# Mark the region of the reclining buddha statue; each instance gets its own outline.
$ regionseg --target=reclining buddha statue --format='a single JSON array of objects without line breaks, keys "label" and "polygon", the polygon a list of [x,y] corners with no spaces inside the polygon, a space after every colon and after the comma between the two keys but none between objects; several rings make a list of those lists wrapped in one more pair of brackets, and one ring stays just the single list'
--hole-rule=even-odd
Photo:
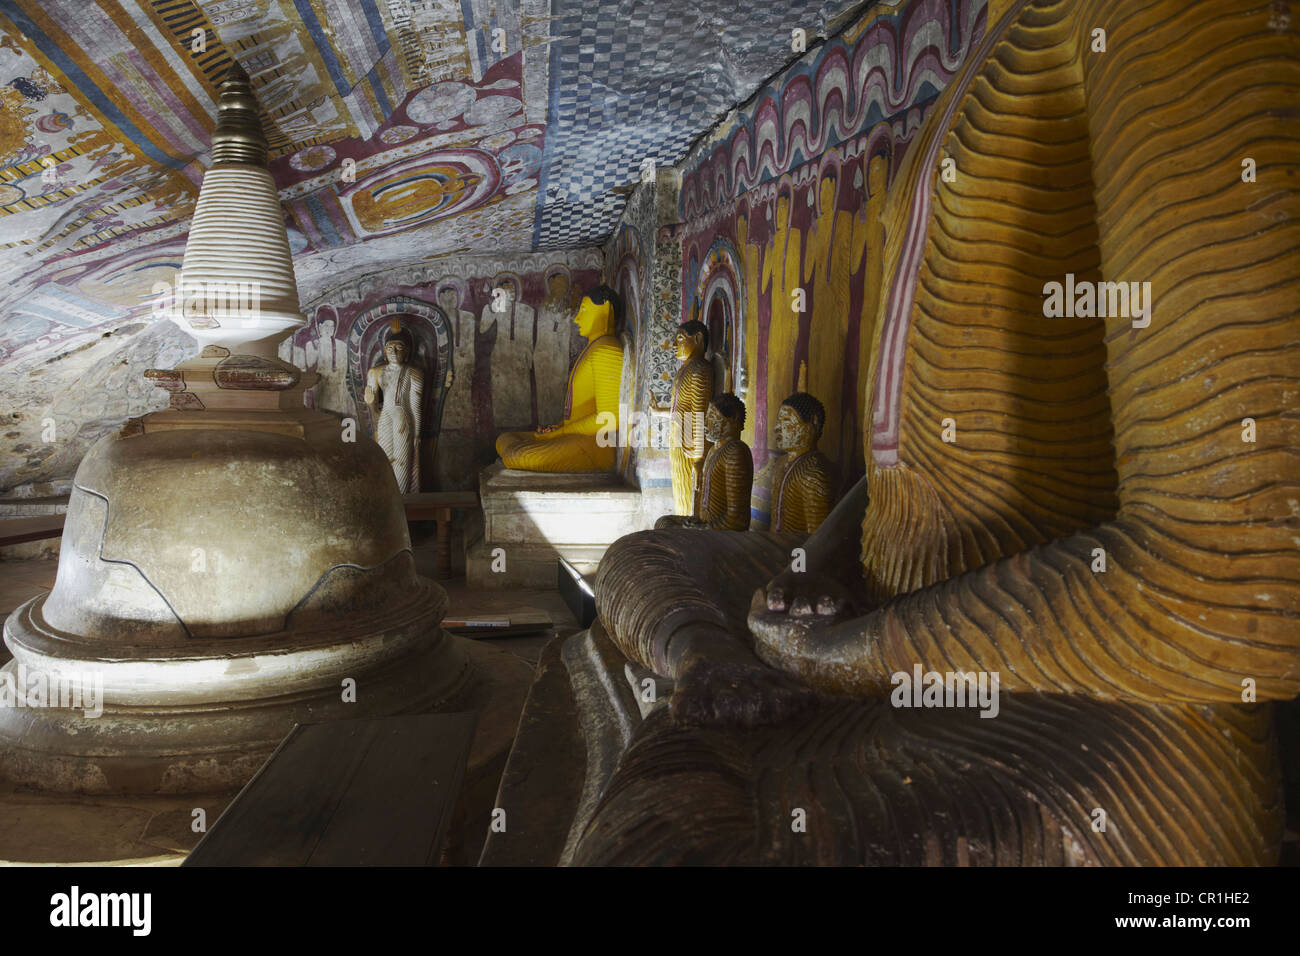
[{"label": "reclining buddha statue", "polygon": [[[1277,862],[1283,821],[1273,704],[1300,693],[1300,550],[1296,549],[1295,393],[1300,347],[1294,304],[1300,294],[1300,150],[1278,121],[1300,98],[1300,34],[1271,27],[1269,13],[1212,0],[992,0],[984,36],[937,102],[895,174],[885,206],[884,292],[874,326],[864,478],[812,536],[670,530],[627,536],[609,550],[596,582],[599,627],[632,663],[675,681],[670,706],[648,711],[578,833],[572,859],[581,863],[740,863],[1249,865]],[[953,673],[993,687],[987,707],[927,690]],[[1079,296],[1063,311],[1043,304],[1064,286]],[[807,565],[791,564],[791,542],[801,547]],[[956,180],[938,175],[950,158]]]},{"label": "reclining buddha statue", "polygon": [[506,432],[497,437],[496,450],[507,468],[544,472],[585,472],[608,471],[614,467],[618,428],[619,398],[624,355],[622,345],[616,334],[616,292],[603,285],[590,290],[584,297],[574,319],[580,334],[589,342],[570,371],[565,400],[565,417],[562,423],[544,426],[533,432]]}]

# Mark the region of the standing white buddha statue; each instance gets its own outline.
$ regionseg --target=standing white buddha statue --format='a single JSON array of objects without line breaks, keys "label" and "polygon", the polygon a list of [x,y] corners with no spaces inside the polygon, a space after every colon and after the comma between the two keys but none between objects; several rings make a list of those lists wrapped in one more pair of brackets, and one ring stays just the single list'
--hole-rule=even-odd
[{"label": "standing white buddha statue", "polygon": [[414,339],[395,318],[384,342],[385,361],[368,370],[364,399],[370,409],[375,426],[375,439],[385,453],[392,467],[399,489],[404,494],[420,491],[419,440],[422,423],[423,370],[409,362],[414,350]]}]

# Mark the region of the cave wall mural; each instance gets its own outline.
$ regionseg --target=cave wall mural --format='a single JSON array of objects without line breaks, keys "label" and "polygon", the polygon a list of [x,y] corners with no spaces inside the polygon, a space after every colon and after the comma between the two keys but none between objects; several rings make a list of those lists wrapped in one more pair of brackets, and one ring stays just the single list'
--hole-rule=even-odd
[{"label": "cave wall mural", "polygon": [[[375,352],[376,328],[398,317],[445,316],[452,381],[443,401],[436,455],[425,491],[476,488],[479,469],[495,459],[495,437],[503,430],[549,424],[561,420],[567,369],[584,345],[571,320],[583,291],[602,281],[603,254],[597,249],[561,253],[534,253],[504,257],[482,256],[446,257],[412,268],[398,267],[339,284],[304,305],[310,322],[280,346],[280,357],[322,377],[309,395],[314,407],[336,412],[365,426],[369,420],[357,386]],[[496,311],[493,290],[504,281],[518,292],[513,306]],[[426,375],[434,373],[437,362],[426,362]],[[506,375],[493,374],[499,364],[507,368]]]},{"label": "cave wall mural", "polygon": [[941,92],[985,30],[985,0],[923,0],[900,12],[886,8],[871,14],[790,67],[692,149],[682,165],[679,232],[682,249],[680,314],[732,332],[726,360],[749,411],[745,432],[759,466],[767,462],[770,431],[779,402],[796,389],[808,389],[827,406],[827,421],[821,448],[838,465],[843,488],[863,472],[862,424],[866,410],[865,384],[879,293],[884,235],[878,216],[893,173]]}]

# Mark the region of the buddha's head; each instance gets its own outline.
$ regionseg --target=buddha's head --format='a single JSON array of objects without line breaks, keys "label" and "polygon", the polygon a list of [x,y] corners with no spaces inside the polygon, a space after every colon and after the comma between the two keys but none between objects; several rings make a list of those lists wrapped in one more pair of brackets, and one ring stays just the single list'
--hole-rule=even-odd
[{"label": "buddha's head", "polygon": [[868,163],[867,179],[868,195],[875,196],[883,192],[887,184],[888,168],[888,158],[884,155],[879,153],[872,156]]},{"label": "buddha's head", "polygon": [[548,277],[548,290],[552,298],[558,302],[564,299],[568,292],[568,278],[566,274],[557,271]]},{"label": "buddha's head", "polygon": [[604,335],[613,333],[616,321],[617,295],[610,287],[602,284],[588,291],[584,296],[580,306],[573,320],[582,336],[590,341]]},{"label": "buddha's head", "polygon": [[785,399],[780,407],[774,429],[777,447],[783,451],[801,453],[815,448],[821,436],[826,417],[825,408],[819,400],[806,392],[796,392]]},{"label": "buddha's head", "polygon": [[693,319],[680,326],[674,340],[674,347],[677,358],[683,362],[688,361],[697,356],[704,354],[708,346],[708,329],[701,321]]},{"label": "buddha's head", "polygon": [[405,364],[409,359],[413,351],[413,340],[411,334],[402,325],[399,319],[395,318],[386,334],[383,349],[386,361],[391,364],[400,365]]},{"label": "buddha's head", "polygon": [[448,316],[454,319],[459,309],[459,295],[454,286],[445,286],[437,292],[437,301],[439,305]]},{"label": "buddha's head", "polygon": [[735,394],[727,392],[717,396],[711,402],[705,415],[705,439],[711,442],[717,443],[739,438],[745,424],[746,410],[744,404]]},{"label": "buddha's head", "polygon": [[837,181],[834,177],[828,176],[821,179],[819,184],[818,207],[820,214],[824,215],[833,213],[836,200]]},{"label": "buddha's head", "polygon": [[788,228],[790,224],[790,197],[783,193],[778,197],[776,205],[776,222],[775,227],[778,233],[784,233]]}]

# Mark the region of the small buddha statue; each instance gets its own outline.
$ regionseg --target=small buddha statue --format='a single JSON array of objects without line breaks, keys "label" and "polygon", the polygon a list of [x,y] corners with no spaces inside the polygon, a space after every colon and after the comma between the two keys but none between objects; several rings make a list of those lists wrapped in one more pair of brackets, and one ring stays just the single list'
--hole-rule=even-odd
[{"label": "small buddha statue", "polygon": [[704,436],[712,445],[703,462],[700,487],[698,516],[665,515],[656,522],[655,528],[684,527],[715,530],[746,531],[750,521],[750,497],[753,478],[753,460],[749,446],[739,438],[745,422],[746,411],[743,402],[732,393],[725,393],[714,398],[710,404],[704,420]]},{"label": "small buddha statue", "polygon": [[677,515],[692,516],[699,514],[697,495],[708,444],[705,434],[704,419],[713,391],[713,367],[705,357],[708,346],[708,328],[699,320],[692,320],[680,325],[674,341],[677,358],[682,362],[673,383],[670,425],[670,459],[674,506]]},{"label": "small buddha statue", "polygon": [[367,373],[364,401],[370,409],[375,426],[375,439],[384,451],[392,467],[399,489],[403,494],[418,492],[420,484],[418,442],[422,424],[423,371],[409,361],[414,351],[414,339],[402,326],[400,320],[395,318],[384,339],[385,362],[372,367]]},{"label": "small buddha statue", "polygon": [[529,431],[506,432],[497,437],[496,450],[507,468],[544,472],[579,472],[608,471],[614,467],[619,415],[618,406],[624,356],[622,345],[615,333],[617,296],[608,286],[601,285],[586,293],[573,320],[588,344],[570,370],[565,397],[565,416],[563,422]]},{"label": "small buddha statue", "polygon": [[825,408],[820,401],[806,392],[796,392],[785,399],[780,407],[774,430],[777,447],[787,453],[774,465],[772,483],[772,531],[807,535],[815,531],[831,511],[835,481],[831,462],[816,448],[826,420]]}]

